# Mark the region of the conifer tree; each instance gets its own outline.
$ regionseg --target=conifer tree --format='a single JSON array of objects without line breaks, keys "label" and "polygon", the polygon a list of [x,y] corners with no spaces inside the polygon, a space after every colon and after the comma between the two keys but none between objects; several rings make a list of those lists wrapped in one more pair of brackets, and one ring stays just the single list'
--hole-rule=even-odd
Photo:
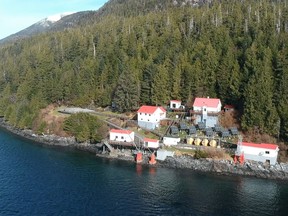
[{"label": "conifer tree", "polygon": [[255,73],[251,77],[247,87],[245,91],[244,98],[244,113],[242,119],[242,124],[243,128],[247,129],[257,127],[264,133],[277,134],[277,125],[279,118],[274,104],[273,103],[273,83],[271,53],[270,49],[265,49],[263,55],[262,53],[263,58],[257,60],[256,68],[254,68]]},{"label": "conifer tree", "polygon": [[172,75],[172,85],[171,98],[176,99],[180,99],[180,91],[181,87],[180,89],[181,81],[181,71],[179,67],[176,67],[173,74]]},{"label": "conifer tree", "polygon": [[129,72],[128,70],[124,70],[120,75],[114,95],[113,100],[116,104],[117,108],[120,112],[125,112],[137,109],[139,105],[140,93],[140,89],[138,80],[136,76],[133,72]]},{"label": "conifer tree", "polygon": [[156,105],[162,105],[168,102],[169,98],[169,78],[167,68],[164,66],[166,65],[162,65],[158,66],[156,74],[155,74],[152,86],[152,103]]},{"label": "conifer tree", "polygon": [[152,102],[152,98],[151,100],[152,94],[152,87],[153,77],[155,73],[156,69],[155,67],[152,63],[148,62],[148,65],[144,67],[143,71],[142,72],[141,89],[140,95],[140,99],[141,103],[146,104],[151,104]]}]

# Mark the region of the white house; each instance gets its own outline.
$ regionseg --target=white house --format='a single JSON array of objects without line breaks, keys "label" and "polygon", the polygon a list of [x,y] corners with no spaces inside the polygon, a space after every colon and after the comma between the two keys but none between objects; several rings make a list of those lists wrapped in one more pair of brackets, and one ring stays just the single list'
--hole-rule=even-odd
[{"label": "white house", "polygon": [[195,98],[193,105],[193,112],[195,120],[196,125],[197,124],[200,122],[204,122],[207,128],[208,127],[214,127],[218,122],[218,115],[221,110],[221,106],[222,106],[220,99],[214,98]]},{"label": "white house", "polygon": [[244,155],[244,160],[252,160],[260,162],[267,162],[273,165],[277,162],[277,158],[279,149],[278,145],[272,144],[261,143],[261,144],[252,143],[244,142],[239,142],[237,146],[237,148],[236,155],[239,156],[242,154]]},{"label": "white house", "polygon": [[161,120],[165,118],[166,118],[166,111],[163,107],[153,106],[147,106],[145,105],[141,107],[140,108],[137,112],[138,122],[138,126],[144,128],[151,130],[153,130],[158,127],[159,127],[160,123]]},{"label": "white house", "polygon": [[119,142],[134,142],[134,132],[129,130],[123,130],[115,129],[111,129],[109,133],[110,137],[110,141]]},{"label": "white house", "polygon": [[181,101],[177,100],[170,100],[170,109],[178,109],[182,108],[181,103]]},{"label": "white house", "polygon": [[180,138],[178,137],[163,137],[163,144],[167,146],[176,145],[180,142]]},{"label": "white house", "polygon": [[159,149],[159,140],[156,139],[144,138],[144,147],[157,149],[158,147]]}]

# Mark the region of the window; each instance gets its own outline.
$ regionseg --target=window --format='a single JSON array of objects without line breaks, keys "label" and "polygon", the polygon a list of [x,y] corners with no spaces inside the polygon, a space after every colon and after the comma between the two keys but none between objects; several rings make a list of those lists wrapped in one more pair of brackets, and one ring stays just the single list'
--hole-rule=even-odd
[{"label": "window", "polygon": [[151,114],[148,115],[151,116]]},{"label": "window", "polygon": [[121,139],[124,139],[123,135],[122,137],[121,135]]},{"label": "window", "polygon": [[139,114],[142,115],[142,113]]},{"label": "window", "polygon": [[115,136],[116,140],[118,137],[119,136]]},{"label": "window", "polygon": [[265,151],[265,154],[270,154],[270,152],[269,151]]},{"label": "window", "polygon": [[147,113],[144,114],[147,115]]},{"label": "window", "polygon": [[141,118],[141,121],[143,121],[143,118]]}]

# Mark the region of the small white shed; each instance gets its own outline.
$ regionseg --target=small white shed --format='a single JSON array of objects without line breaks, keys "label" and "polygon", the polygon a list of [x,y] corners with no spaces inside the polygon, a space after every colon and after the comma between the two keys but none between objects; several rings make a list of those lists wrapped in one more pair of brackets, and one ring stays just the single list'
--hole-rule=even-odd
[{"label": "small white shed", "polygon": [[163,144],[167,146],[176,145],[180,142],[180,138],[178,137],[163,137]]},{"label": "small white shed", "polygon": [[177,109],[181,108],[181,101],[179,100],[170,100],[170,109]]},{"label": "small white shed", "polygon": [[155,149],[159,148],[159,140],[156,139],[144,138],[144,147],[149,148],[151,148]]},{"label": "small white shed", "polygon": [[158,149],[156,155],[157,153],[156,160],[164,161],[167,157],[172,157],[174,156],[174,152],[173,151],[169,151],[161,149]]}]

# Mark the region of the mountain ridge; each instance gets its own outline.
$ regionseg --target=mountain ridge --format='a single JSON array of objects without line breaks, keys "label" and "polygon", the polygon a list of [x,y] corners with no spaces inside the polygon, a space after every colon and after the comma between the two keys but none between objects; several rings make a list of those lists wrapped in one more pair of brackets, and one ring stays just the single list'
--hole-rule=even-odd
[{"label": "mountain ridge", "polygon": [[65,12],[58,14],[49,16],[41,20],[18,32],[8,36],[0,40],[0,45],[3,44],[18,41],[16,40],[27,38],[38,34],[57,31],[63,31],[66,29],[73,28],[83,24],[88,25],[96,22],[103,17],[113,14],[115,16],[133,16],[144,15],[150,12],[155,11],[155,12],[167,9],[169,7],[182,7],[187,6],[196,7],[207,3],[211,3],[212,0],[149,0],[140,0],[135,2],[134,0],[110,0],[97,10],[91,10],[75,12]]},{"label": "mountain ridge", "polygon": [[39,21],[20,31],[14,34],[8,36],[0,40],[0,44],[8,43],[17,41],[17,40],[26,38],[39,34],[48,32],[53,31],[65,30],[67,28],[71,28],[77,25],[77,22],[74,20],[80,19],[88,14],[94,12],[92,11],[83,11],[81,12],[66,12],[54,15],[49,16]]},{"label": "mountain ridge", "polygon": [[[250,134],[251,140],[267,143],[274,139],[288,140],[288,102],[288,60],[288,20],[288,8],[285,1],[225,0],[202,1],[205,5],[197,7],[189,4],[182,7],[184,1],[162,0],[112,0],[97,11],[78,13],[67,16],[56,23],[61,31],[44,33],[0,47],[0,115],[12,124],[21,128],[30,128],[41,133],[53,129],[44,124],[38,111],[50,104],[66,105],[81,107],[105,107],[115,104],[119,112],[130,112],[142,105],[166,105],[170,99],[180,100],[188,107],[195,97],[209,97],[219,98],[225,104],[232,104],[239,113],[238,117],[241,130]],[[66,25],[71,29],[64,30],[60,24]],[[223,124],[231,122],[225,118]],[[262,141],[261,134],[265,135]]]}]

